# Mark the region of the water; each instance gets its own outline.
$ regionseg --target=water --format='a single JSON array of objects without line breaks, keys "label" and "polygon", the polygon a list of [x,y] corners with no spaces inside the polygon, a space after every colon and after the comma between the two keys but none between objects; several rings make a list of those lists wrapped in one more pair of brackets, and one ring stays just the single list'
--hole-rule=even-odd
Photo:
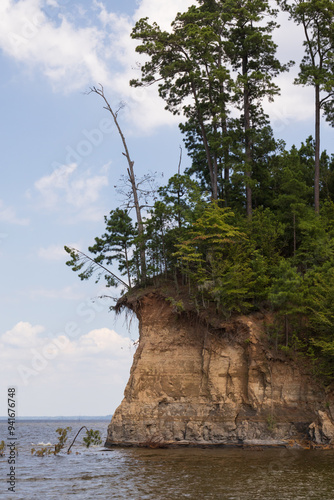
[{"label": "water", "polygon": [[[105,440],[108,422],[86,421],[32,421],[18,422],[19,455],[16,459],[16,493],[8,493],[5,477],[8,472],[7,458],[0,458],[0,498],[8,500],[71,499],[76,495],[79,500],[93,499],[156,500],[176,500],[180,499],[201,500],[205,499],[254,500],[271,500],[334,499],[334,451],[281,449],[247,450],[226,448],[214,449],[152,449],[132,448],[103,451],[103,446],[85,449],[82,442],[83,431],[72,448],[73,454],[41,457],[31,456],[32,443],[57,443],[56,428],[71,426],[72,430],[68,443],[69,445],[82,424],[99,431]],[[6,423],[0,422],[0,440],[6,440]]]}]

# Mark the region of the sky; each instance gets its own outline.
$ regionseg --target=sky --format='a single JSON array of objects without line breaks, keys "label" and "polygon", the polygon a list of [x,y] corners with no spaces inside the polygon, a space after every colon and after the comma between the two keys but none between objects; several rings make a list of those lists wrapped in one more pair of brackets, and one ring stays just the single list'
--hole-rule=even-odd
[{"label": "sky", "polygon": [[[67,256],[62,247],[69,245],[84,251],[104,232],[104,216],[123,203],[117,187],[126,168],[119,136],[98,95],[88,93],[90,87],[101,83],[112,106],[117,109],[122,102],[119,118],[139,177],[148,172],[157,172],[157,182],[162,183],[177,171],[182,138],[177,127],[179,119],[167,112],[154,87],[147,89],[130,88],[128,81],[139,76],[138,63],[141,57],[135,52],[136,42],[129,37],[136,20],[146,16],[167,30],[178,11],[184,11],[194,2],[190,0],[126,0],[120,1],[18,0],[0,0],[0,127],[1,141],[0,164],[0,256],[1,262],[0,319],[0,417],[7,414],[7,387],[17,387],[17,411],[19,416],[101,416],[113,413],[122,400],[138,337],[138,324],[135,317],[116,316],[108,310],[112,299],[100,298],[104,294],[116,296],[118,290],[106,290],[93,280],[81,282],[66,264]],[[301,30],[281,15],[281,28],[274,34],[280,61],[296,60],[297,66],[277,78],[282,93],[274,102],[265,104],[276,138],[285,139],[287,146],[298,145],[313,133],[313,89],[292,86],[303,51]],[[332,129],[322,122],[322,147],[332,153]],[[184,153],[182,168],[189,166],[189,160]]]}]

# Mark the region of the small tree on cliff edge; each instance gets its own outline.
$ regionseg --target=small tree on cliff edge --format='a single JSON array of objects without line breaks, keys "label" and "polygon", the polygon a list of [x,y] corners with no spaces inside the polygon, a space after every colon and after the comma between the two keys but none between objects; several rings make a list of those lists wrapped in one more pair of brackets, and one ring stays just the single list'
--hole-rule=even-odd
[{"label": "small tree on cliff edge", "polygon": [[[122,285],[127,289],[131,288],[132,284],[131,276],[135,276],[138,281],[139,270],[134,254],[134,240],[137,234],[133,226],[132,221],[126,210],[118,209],[112,210],[109,217],[105,216],[106,231],[102,236],[95,238],[95,244],[87,248],[96,257],[91,257],[76,249],[65,246],[65,251],[70,255],[71,259],[65,263],[74,271],[79,272],[80,280],[88,280],[94,273],[97,283],[102,276],[106,281],[108,287]],[[105,266],[111,266],[116,259],[118,266],[118,270],[121,276],[127,276],[127,283],[110,271],[109,267]]]}]

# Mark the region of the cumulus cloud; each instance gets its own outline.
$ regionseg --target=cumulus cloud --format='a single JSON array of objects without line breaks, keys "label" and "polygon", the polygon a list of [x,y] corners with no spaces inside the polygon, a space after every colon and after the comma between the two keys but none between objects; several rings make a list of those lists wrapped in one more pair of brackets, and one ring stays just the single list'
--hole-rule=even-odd
[{"label": "cumulus cloud", "polygon": [[[100,220],[103,214],[103,210],[97,203],[100,199],[103,188],[107,187],[109,183],[106,169],[102,168],[99,175],[92,174],[90,170],[79,170],[77,164],[73,163],[68,165],[62,165],[55,169],[52,173],[37,180],[34,185],[35,191],[39,194],[40,198],[39,202],[44,207],[50,210],[57,211],[61,210],[65,206],[71,209],[76,215],[76,217],[68,220]],[[32,192],[29,192],[29,197],[33,198]]]},{"label": "cumulus cloud", "polygon": [[156,22],[164,29],[168,30],[177,12],[185,10],[196,2],[189,0],[179,0],[163,1],[158,3],[151,0],[142,0],[132,16],[118,15],[107,10],[104,2],[96,2],[96,6],[100,9],[100,19],[105,29],[109,31],[108,40],[108,50],[106,54],[111,61],[117,60],[119,66],[112,79],[105,83],[109,95],[119,95],[126,101],[128,105],[125,111],[127,121],[136,133],[150,133],[160,126],[178,124],[180,119],[165,110],[165,104],[158,94],[157,86],[146,88],[133,88],[129,87],[129,81],[140,76],[138,64],[144,62],[145,58],[134,51],[139,42],[136,40],[132,40],[130,34],[136,22],[143,17],[149,17],[150,22]]},{"label": "cumulus cloud", "polygon": [[21,218],[16,215],[16,211],[13,207],[9,206],[6,206],[4,202],[0,199],[0,221],[11,224],[25,226],[29,225],[29,219],[27,218]]},{"label": "cumulus cloud", "polygon": [[150,21],[156,21],[162,29],[169,30],[171,23],[174,19],[177,13],[186,11],[191,5],[195,5],[198,3],[193,0],[171,0],[160,2],[159,3],[154,0],[142,0],[139,4],[139,6],[134,15],[134,19],[137,20],[144,17],[149,17]]},{"label": "cumulus cloud", "polygon": [[[54,244],[47,247],[43,247],[39,248],[37,253],[39,258],[40,258],[47,261],[60,261],[65,259],[69,255],[65,252],[64,247],[64,245],[58,245]],[[77,248],[74,244],[69,246],[74,246]]]},{"label": "cumulus cloud", "polygon": [[[136,69],[139,55],[135,53],[136,41],[131,39],[130,34],[135,22],[141,17],[145,17],[149,14],[150,20],[155,21],[163,27],[168,28],[176,13],[186,9],[194,2],[190,0],[173,0],[156,3],[151,0],[142,0],[132,16],[117,14],[108,10],[106,2],[96,1],[89,7],[89,11],[84,13],[77,11],[75,17],[71,11],[72,7],[69,3],[62,7],[55,2],[46,2],[42,0],[3,0],[0,5],[0,48],[11,58],[39,74],[43,74],[49,80],[55,91],[69,92],[87,88],[100,82],[105,86],[111,98],[126,100],[128,104],[127,117],[132,126],[142,133],[146,130],[150,132],[156,126],[175,123],[177,119],[164,110],[164,104],[157,94],[157,89],[133,89],[129,87],[129,80],[139,75]],[[47,3],[54,5],[51,10],[47,8]]]},{"label": "cumulus cloud", "polygon": [[12,329],[7,331],[2,335],[0,337],[0,342],[4,349],[6,345],[12,347],[18,347],[22,349],[29,347],[34,344],[39,335],[44,332],[44,327],[40,325],[36,325],[34,326],[27,322],[18,322]]},{"label": "cumulus cloud", "polygon": [[[133,342],[127,337],[123,337],[110,328],[97,328],[83,334],[78,327],[69,324],[65,327],[64,332],[49,338],[45,335],[45,328],[40,325],[35,325],[25,322],[19,322],[11,329],[0,335],[0,378],[3,384],[10,383],[18,388],[21,415],[33,414],[37,415],[76,414],[80,413],[94,415],[111,413],[114,409],[115,401],[108,400],[107,393],[116,397],[116,403],[120,401],[126,383],[134,352]],[[69,395],[69,408],[64,408],[64,401]],[[0,415],[4,412],[0,407]]]},{"label": "cumulus cloud", "polygon": [[47,76],[55,88],[69,91],[79,89],[89,80],[108,80],[108,72],[106,64],[99,55],[103,35],[97,27],[76,27],[66,18],[64,9],[54,3],[52,11],[45,9],[46,3],[41,0],[2,0],[0,7],[0,46],[5,53],[16,60],[24,63],[30,67],[38,68]]},{"label": "cumulus cloud", "polygon": [[[194,4],[194,0],[141,0],[133,14],[119,14],[112,11],[106,1],[96,0],[84,9],[71,5],[68,1],[65,6],[55,1],[35,0],[2,0],[0,7],[0,48],[10,57],[43,75],[50,81],[55,90],[68,92],[103,83],[110,102],[124,100],[128,105],[123,114],[132,131],[137,134],[149,134],[161,125],[174,125],[179,122],[179,118],[164,110],[164,102],[158,97],[156,85],[142,90],[129,87],[129,79],[139,77],[138,62],[143,62],[143,57],[135,52],[137,41],[131,39],[130,34],[135,22],[142,17],[149,17],[150,22],[156,21],[163,29],[168,29],[177,12],[185,11],[190,5]],[[309,119],[312,115],[309,89],[302,89],[292,85],[294,73],[289,74],[285,73],[276,81],[282,87],[282,96],[276,98],[275,103],[266,105],[266,110],[281,127],[284,121],[294,122]],[[286,13],[280,13],[278,20],[282,27],[274,33],[274,39],[279,44],[278,57],[283,63],[293,58],[297,64],[295,74],[304,51],[302,44],[303,36],[301,28],[289,21]]]},{"label": "cumulus cloud", "polygon": [[[166,0],[158,2],[151,0],[142,0],[132,15],[118,14],[108,10],[106,2],[95,0],[90,8],[97,14],[94,25],[86,26],[80,25],[80,12],[77,12],[76,24],[68,6],[60,8],[54,1],[52,15],[45,13],[45,3],[41,0],[21,0],[17,2],[10,0],[3,0],[0,9],[0,46],[11,57],[31,67],[38,68],[50,81],[55,89],[70,91],[102,82],[111,98],[125,99],[128,103],[126,115],[129,121],[137,130],[150,132],[157,126],[175,123],[180,120],[164,110],[164,104],[157,94],[157,90],[154,86],[148,89],[135,89],[128,87],[129,80],[138,76],[137,62],[143,59],[135,51],[137,41],[131,39],[130,34],[135,22],[142,17],[149,17],[151,22],[155,21],[164,29],[168,29],[177,12],[185,10],[195,2],[191,0]],[[280,45],[280,60],[295,58],[299,61],[302,54],[302,35],[299,28],[288,22],[286,14],[281,14],[280,20],[283,27],[275,34],[276,40]],[[310,115],[309,108],[305,109],[304,100],[298,90],[291,93],[291,78],[284,74],[279,81],[282,87],[282,96],[277,107],[271,107],[274,114],[280,114],[283,100],[288,110],[294,102],[294,112],[301,120]],[[81,13],[81,17],[90,17],[90,12]],[[288,85],[289,93],[283,88]],[[291,48],[291,39],[295,42]]]},{"label": "cumulus cloud", "polygon": [[[14,346],[26,349],[27,347],[36,348],[42,348],[51,344],[63,346],[59,350],[59,355],[74,355],[79,357],[82,355],[89,355],[93,353],[97,353],[111,355],[117,357],[124,357],[125,352],[132,344],[131,339],[123,337],[113,330],[106,328],[94,329],[85,334],[81,335],[79,328],[70,330],[68,327],[69,335],[60,334],[54,338],[47,338],[42,335],[45,331],[45,327],[41,325],[32,325],[28,322],[19,322],[11,329],[0,335],[0,341],[3,346]],[[67,337],[67,341],[63,340]]]},{"label": "cumulus cloud", "polygon": [[41,325],[33,325],[28,322],[21,321],[12,328],[0,335],[0,344],[2,348],[0,356],[2,362],[1,366],[9,362],[14,347],[16,351],[15,358],[23,359],[29,364],[32,358],[30,349],[38,350],[43,358],[48,359],[48,352],[54,351],[53,355],[49,354],[49,359],[54,358],[57,364],[56,358],[72,358],[67,361],[72,364],[81,360],[94,354],[99,355],[100,358],[121,358],[128,357],[128,351],[133,344],[129,337],[123,337],[113,330],[106,328],[92,329],[87,334],[82,334],[81,329],[75,324],[67,324],[63,332],[54,337],[45,337],[45,328]]},{"label": "cumulus cloud", "polygon": [[303,122],[313,118],[314,114],[314,93],[312,88],[298,85],[294,85],[294,81],[298,74],[299,70],[299,66],[304,54],[303,40],[304,34],[302,26],[296,25],[293,21],[289,20],[289,14],[285,12],[279,12],[277,20],[279,28],[273,31],[273,39],[277,46],[277,57],[284,65],[292,60],[295,63],[288,72],[283,72],[274,80],[281,90],[280,96],[276,96],[273,103],[264,103],[265,110],[270,116],[273,127],[279,132],[294,122]]}]

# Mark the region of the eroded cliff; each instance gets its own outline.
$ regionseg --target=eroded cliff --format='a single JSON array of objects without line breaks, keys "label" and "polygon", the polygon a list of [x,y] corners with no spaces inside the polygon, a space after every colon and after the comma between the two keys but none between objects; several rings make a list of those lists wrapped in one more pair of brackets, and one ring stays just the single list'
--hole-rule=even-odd
[{"label": "eroded cliff", "polygon": [[149,293],[138,299],[125,299],[122,304],[134,310],[140,321],[140,339],[122,402],[116,411],[109,426],[106,446],[151,443],[208,445],[229,444],[271,444],[312,439],[315,443],[334,444],[334,400],[298,365],[290,360],[274,355],[269,349],[264,332],[264,318],[257,315],[238,318],[212,326],[201,320],[194,314],[177,314],[166,300],[155,293]]}]

